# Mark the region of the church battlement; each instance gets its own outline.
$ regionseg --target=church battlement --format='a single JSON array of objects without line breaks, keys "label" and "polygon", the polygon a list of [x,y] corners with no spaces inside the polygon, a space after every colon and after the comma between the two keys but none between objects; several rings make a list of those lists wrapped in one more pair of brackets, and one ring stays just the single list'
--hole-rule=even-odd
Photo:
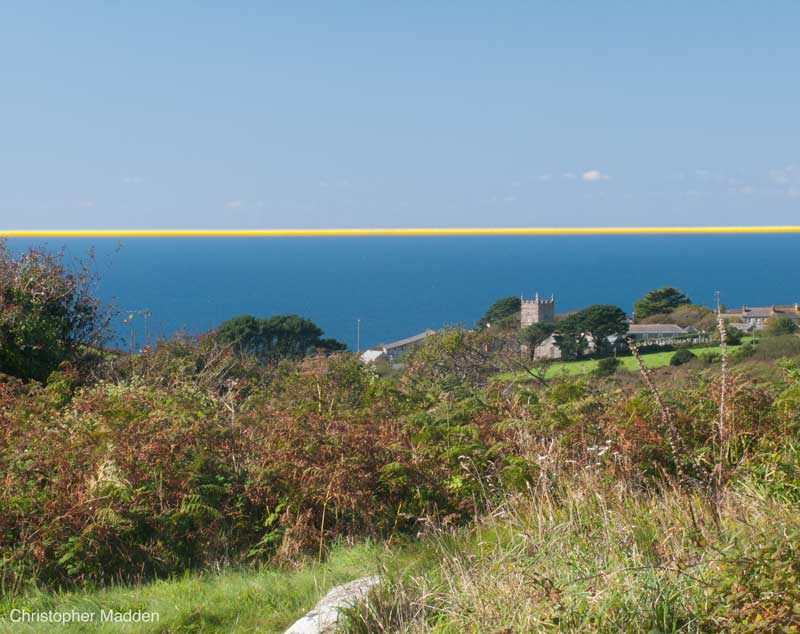
[{"label": "church battlement", "polygon": [[537,291],[533,300],[526,300],[521,294],[521,327],[526,327],[536,323],[544,322],[547,323],[555,321],[555,299],[553,293],[549,299],[542,299]]}]

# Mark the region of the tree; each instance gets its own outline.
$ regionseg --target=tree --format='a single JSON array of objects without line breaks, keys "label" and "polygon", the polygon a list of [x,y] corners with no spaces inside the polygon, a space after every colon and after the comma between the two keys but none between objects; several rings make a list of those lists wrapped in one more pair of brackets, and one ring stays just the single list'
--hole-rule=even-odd
[{"label": "tree", "polygon": [[31,379],[42,381],[64,361],[77,361],[90,355],[90,348],[103,342],[108,334],[109,315],[92,293],[96,278],[92,271],[92,252],[85,262],[66,263],[63,251],[54,253],[41,248],[32,248],[16,257],[0,240],[0,371],[26,380]]},{"label": "tree", "polygon": [[480,332],[469,332],[456,327],[440,331],[425,339],[423,343],[409,351],[404,359],[408,367],[404,378],[406,386],[416,395],[424,395],[428,398],[439,399],[442,392],[465,394],[476,388],[485,384],[489,377],[498,370],[493,361],[494,354],[489,350],[493,334],[486,331]]},{"label": "tree", "polygon": [[557,324],[556,342],[562,353],[562,357],[566,359],[575,358],[582,356],[589,344],[589,338],[593,341],[598,355],[606,354],[609,349],[608,336],[621,336],[628,332],[628,324],[624,312],[616,306],[601,304],[596,304],[574,313]]},{"label": "tree", "polygon": [[516,326],[519,319],[519,315],[521,310],[521,301],[520,297],[510,296],[498,300],[489,307],[484,315],[478,322],[476,326],[479,330],[490,326],[494,328],[507,328]]},{"label": "tree", "polygon": [[222,343],[233,345],[237,352],[254,355],[263,362],[267,363],[285,359],[299,359],[317,351],[332,352],[345,350],[347,345],[334,339],[322,338],[323,331],[311,321],[295,315],[277,315],[266,319],[245,315],[230,319],[219,326],[217,330],[217,336]]},{"label": "tree", "polygon": [[637,319],[644,319],[650,316],[660,314],[666,314],[671,312],[680,306],[692,303],[688,296],[678,289],[671,287],[663,287],[663,288],[652,290],[648,292],[638,301],[634,305],[634,317]]},{"label": "tree", "polygon": [[796,333],[798,330],[798,326],[795,321],[788,317],[773,317],[768,319],[765,328],[765,334],[772,336],[790,335]]}]

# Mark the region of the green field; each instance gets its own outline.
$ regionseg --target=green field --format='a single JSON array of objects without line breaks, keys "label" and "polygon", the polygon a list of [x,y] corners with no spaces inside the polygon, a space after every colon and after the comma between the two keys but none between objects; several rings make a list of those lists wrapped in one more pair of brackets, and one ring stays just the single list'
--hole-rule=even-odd
[{"label": "green field", "polygon": [[[571,376],[589,373],[597,368],[598,360],[593,358],[586,360],[555,362],[547,371],[547,378],[552,378],[560,376]],[[640,356],[648,368],[656,368],[668,365],[675,351],[644,353]],[[634,371],[638,369],[634,357],[630,356],[619,357],[621,363],[620,370]],[[523,380],[531,378],[526,372],[501,373],[497,378],[503,380]],[[692,352],[698,356],[707,353],[719,353],[719,345],[690,348]],[[738,349],[741,345],[731,345],[727,347],[730,353]],[[744,338],[743,343],[749,341],[749,338]]]}]

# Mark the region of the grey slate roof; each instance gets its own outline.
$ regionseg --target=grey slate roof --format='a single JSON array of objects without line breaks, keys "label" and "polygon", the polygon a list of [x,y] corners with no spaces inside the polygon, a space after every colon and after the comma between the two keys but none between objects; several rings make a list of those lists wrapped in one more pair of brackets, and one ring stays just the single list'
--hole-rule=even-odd
[{"label": "grey slate roof", "polygon": [[629,334],[636,335],[634,334],[671,335],[686,334],[688,331],[674,324],[631,324],[629,327]]},{"label": "grey slate roof", "polygon": [[723,317],[736,318],[757,318],[764,319],[772,317],[788,317],[792,319],[800,319],[800,313],[796,310],[795,306],[760,306],[756,307],[744,306],[741,309],[731,310],[722,314]]},{"label": "grey slate roof", "polygon": [[391,350],[392,349],[405,346],[415,342],[420,341],[437,332],[431,329],[426,329],[425,331],[407,338],[388,343],[375,346],[375,349]]}]

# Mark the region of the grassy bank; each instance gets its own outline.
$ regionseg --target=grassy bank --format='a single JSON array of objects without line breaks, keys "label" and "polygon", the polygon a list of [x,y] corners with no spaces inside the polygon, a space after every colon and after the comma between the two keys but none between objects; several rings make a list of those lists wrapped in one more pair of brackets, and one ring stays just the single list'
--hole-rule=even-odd
[{"label": "grassy bank", "polygon": [[800,632],[800,525],[796,499],[778,499],[757,482],[743,482],[725,491],[718,525],[703,498],[673,490],[645,493],[634,491],[618,483],[605,483],[589,470],[583,476],[528,496],[513,496],[464,531],[444,532],[433,538],[438,552],[438,565],[398,579],[351,615],[350,634],[493,634],[540,632],[633,633]]},{"label": "grassy bank", "polygon": [[[135,632],[143,634],[156,633],[243,633],[247,632],[276,633],[282,632],[313,605],[331,587],[375,572],[385,555],[385,547],[367,543],[358,546],[333,548],[329,558],[322,564],[311,561],[293,570],[271,568],[190,575],[177,579],[160,581],[138,586],[113,587],[97,591],[69,592],[30,592],[0,602],[0,633],[46,633],[55,630],[67,633],[89,632],[96,634]],[[73,610],[94,613],[96,622],[101,620],[100,610],[153,612],[159,614],[159,622],[149,624],[72,624],[68,626],[10,623],[9,612],[15,608],[36,612],[46,611],[63,612]],[[396,554],[397,560],[402,562],[404,555]]]}]

